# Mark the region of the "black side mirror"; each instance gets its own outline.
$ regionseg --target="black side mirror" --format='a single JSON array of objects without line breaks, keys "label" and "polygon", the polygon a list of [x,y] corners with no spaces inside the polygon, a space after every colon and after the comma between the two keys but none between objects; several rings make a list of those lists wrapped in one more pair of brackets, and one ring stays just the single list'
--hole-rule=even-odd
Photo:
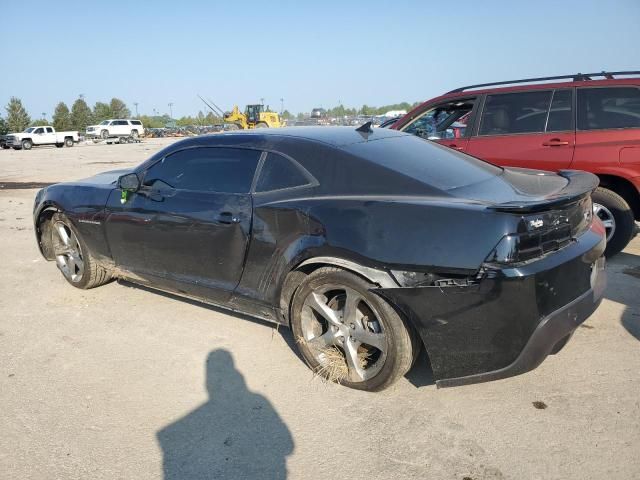
[{"label": "black side mirror", "polygon": [[120,176],[118,179],[118,187],[122,190],[128,192],[135,192],[139,190],[140,186],[140,181],[136,173],[131,173]]}]

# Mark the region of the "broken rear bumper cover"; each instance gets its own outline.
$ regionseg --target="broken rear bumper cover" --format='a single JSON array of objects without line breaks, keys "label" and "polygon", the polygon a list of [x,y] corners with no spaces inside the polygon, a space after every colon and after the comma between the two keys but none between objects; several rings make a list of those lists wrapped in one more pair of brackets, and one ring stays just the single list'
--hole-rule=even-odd
[{"label": "broken rear bumper cover", "polygon": [[376,289],[377,293],[397,305],[417,330],[426,348],[438,387],[450,387],[495,380],[521,374],[536,368],[550,354],[557,353],[568,340],[576,328],[590,316],[600,304],[606,285],[603,254],[606,244],[601,232],[590,229],[571,245],[528,265],[493,270],[475,285],[443,287],[433,286]]}]

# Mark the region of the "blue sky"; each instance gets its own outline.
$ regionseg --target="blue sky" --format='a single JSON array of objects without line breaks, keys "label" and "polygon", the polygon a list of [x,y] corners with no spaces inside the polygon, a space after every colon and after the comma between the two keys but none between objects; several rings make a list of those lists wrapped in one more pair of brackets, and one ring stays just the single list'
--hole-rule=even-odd
[{"label": "blue sky", "polygon": [[201,93],[226,109],[262,99],[279,110],[281,96],[289,111],[309,111],[316,106],[331,107],[340,101],[347,106],[375,105],[423,100],[465,84],[516,78],[590,71],[640,69],[640,0],[596,1],[419,1],[251,1],[110,1],[103,2],[43,1],[18,2],[2,0],[0,34],[3,56],[0,80],[0,105],[5,106],[10,96],[20,97],[34,119],[46,112],[49,117],[58,101],[72,102],[82,93],[90,105],[117,96],[131,107],[138,101],[140,113],[169,112],[168,103],[173,102],[174,116],[193,114],[204,107],[195,94]]}]

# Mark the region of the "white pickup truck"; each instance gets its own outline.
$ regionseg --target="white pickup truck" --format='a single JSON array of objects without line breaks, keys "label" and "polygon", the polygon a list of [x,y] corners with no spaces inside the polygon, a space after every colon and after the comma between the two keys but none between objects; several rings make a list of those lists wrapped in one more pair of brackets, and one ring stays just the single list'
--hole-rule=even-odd
[{"label": "white pickup truck", "polygon": [[59,148],[64,146],[71,147],[79,141],[79,136],[77,131],[56,132],[52,126],[40,126],[36,127],[30,127],[26,129],[21,133],[14,133],[8,134],[5,138],[5,144],[4,148],[12,147],[17,150],[21,149],[30,150],[33,146],[50,145],[54,145]]}]

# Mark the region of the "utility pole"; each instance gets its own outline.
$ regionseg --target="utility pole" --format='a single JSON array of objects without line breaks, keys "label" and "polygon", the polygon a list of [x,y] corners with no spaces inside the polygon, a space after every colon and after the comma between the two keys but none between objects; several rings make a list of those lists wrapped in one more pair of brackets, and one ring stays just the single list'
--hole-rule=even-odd
[{"label": "utility pole", "polygon": [[173,102],[169,102],[168,105],[170,109],[170,118],[172,121],[173,117],[172,112],[172,107],[174,104]]},{"label": "utility pole", "polygon": [[263,105],[264,105],[264,100],[265,100],[262,96],[260,99],[260,104]]},{"label": "utility pole", "polygon": [[42,112],[42,116],[43,120],[47,121],[46,120],[46,113],[44,112]]},{"label": "utility pole", "polygon": [[134,104],[136,112],[136,118],[139,117],[138,110],[138,102],[134,102]]},{"label": "utility pole", "polygon": [[284,98],[280,98],[281,106],[280,114],[281,116],[284,110],[283,106],[284,104]]}]

